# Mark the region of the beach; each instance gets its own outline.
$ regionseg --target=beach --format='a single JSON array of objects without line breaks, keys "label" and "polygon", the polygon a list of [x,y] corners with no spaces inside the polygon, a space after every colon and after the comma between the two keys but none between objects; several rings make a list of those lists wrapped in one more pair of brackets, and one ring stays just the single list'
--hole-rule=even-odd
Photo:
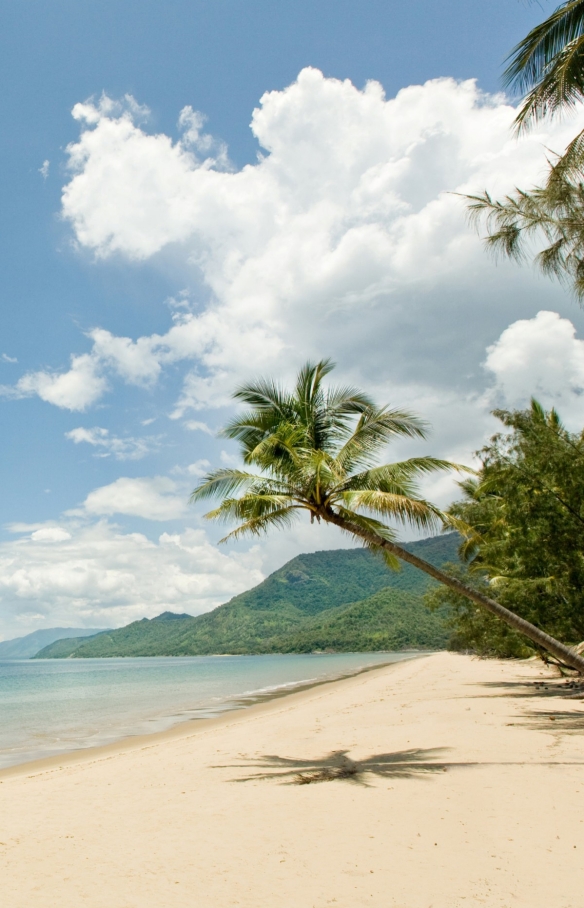
[{"label": "beach", "polygon": [[456,908],[460,906],[581,908],[584,882],[584,700],[575,698],[555,672],[539,663],[487,660],[441,652],[329,683],[208,720],[184,723],[170,731],[8,769],[0,773],[0,892],[4,904],[19,908],[105,908],[173,908],[177,906],[268,908],[309,908],[370,906],[388,908]]}]

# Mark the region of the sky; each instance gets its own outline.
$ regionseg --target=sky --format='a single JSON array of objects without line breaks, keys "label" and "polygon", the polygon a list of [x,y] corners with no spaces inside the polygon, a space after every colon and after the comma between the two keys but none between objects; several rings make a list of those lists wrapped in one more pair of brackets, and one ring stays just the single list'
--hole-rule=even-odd
[{"label": "sky", "polygon": [[[387,459],[430,453],[467,463],[495,429],[493,406],[523,406],[532,394],[558,408],[570,426],[581,426],[584,413],[584,318],[565,290],[526,267],[492,260],[468,223],[459,194],[532,185],[545,170],[546,148],[561,152],[584,118],[544,124],[518,142],[511,133],[515,100],[501,93],[504,56],[553,6],[510,0],[414,0],[407,4],[376,0],[300,0],[283,5],[254,0],[98,0],[21,0],[6,5],[0,42],[2,143],[0,404],[3,428],[0,557],[0,640],[54,625],[112,627],[168,610],[198,615],[250,587],[299,552],[353,544],[335,531],[305,523],[270,539],[217,546],[221,533],[187,503],[192,487],[210,466],[237,464],[237,450],[215,433],[234,411],[230,394],[239,383],[266,374],[289,382],[303,361],[331,356],[338,365],[331,379],[361,385],[381,401],[415,410],[434,426],[428,442],[393,447]],[[452,478],[429,482],[423,492],[444,506],[457,494]]]}]

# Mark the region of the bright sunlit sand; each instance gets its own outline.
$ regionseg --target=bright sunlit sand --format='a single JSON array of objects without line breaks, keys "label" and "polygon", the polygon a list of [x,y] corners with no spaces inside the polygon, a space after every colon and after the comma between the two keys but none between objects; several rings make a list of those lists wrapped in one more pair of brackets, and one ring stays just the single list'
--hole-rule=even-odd
[{"label": "bright sunlit sand", "polygon": [[388,908],[454,908],[461,906],[575,908],[582,904],[584,833],[584,744],[584,702],[538,662],[481,661],[465,656],[442,653],[332,683],[213,720],[83,754],[8,770],[0,776],[0,877],[4,904],[19,908],[42,908],[220,906],[307,908],[373,906]]}]

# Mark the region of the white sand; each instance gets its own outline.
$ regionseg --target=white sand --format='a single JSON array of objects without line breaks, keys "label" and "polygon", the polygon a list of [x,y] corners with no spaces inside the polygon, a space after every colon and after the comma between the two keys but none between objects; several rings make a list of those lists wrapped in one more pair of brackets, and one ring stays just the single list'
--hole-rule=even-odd
[{"label": "white sand", "polygon": [[[554,676],[537,663],[481,661],[446,653],[374,671],[267,703],[206,723],[190,724],[165,735],[8,771],[0,774],[0,903],[11,908],[156,908],[244,906],[248,908],[358,908],[459,908],[478,905],[501,908],[583,908],[584,896],[584,701],[537,695],[532,681]],[[234,782],[260,769],[244,765],[269,755],[312,761],[338,750],[348,750],[354,759],[413,750],[431,750],[422,759],[448,766],[434,773],[408,774],[408,756],[402,774],[364,775],[367,787],[345,779],[301,786],[285,784],[279,779]],[[529,719],[532,712],[574,713],[573,717]]]}]

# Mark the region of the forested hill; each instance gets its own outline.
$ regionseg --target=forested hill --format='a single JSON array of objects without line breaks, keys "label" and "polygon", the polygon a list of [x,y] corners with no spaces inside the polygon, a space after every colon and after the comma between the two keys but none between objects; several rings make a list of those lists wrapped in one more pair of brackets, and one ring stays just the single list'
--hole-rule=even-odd
[{"label": "forested hill", "polygon": [[[117,630],[99,634],[88,640],[61,640],[41,650],[36,658],[87,658],[92,657],[223,654],[306,651],[332,649],[336,651],[417,648],[444,648],[448,636],[442,615],[428,613],[421,598],[431,582],[426,575],[405,563],[399,572],[390,571],[382,559],[365,549],[321,551],[296,557],[256,587],[239,595],[211,612],[195,617],[165,613],[152,620],[144,619]],[[457,559],[458,535],[448,534],[407,544],[408,549],[436,566]]]}]

